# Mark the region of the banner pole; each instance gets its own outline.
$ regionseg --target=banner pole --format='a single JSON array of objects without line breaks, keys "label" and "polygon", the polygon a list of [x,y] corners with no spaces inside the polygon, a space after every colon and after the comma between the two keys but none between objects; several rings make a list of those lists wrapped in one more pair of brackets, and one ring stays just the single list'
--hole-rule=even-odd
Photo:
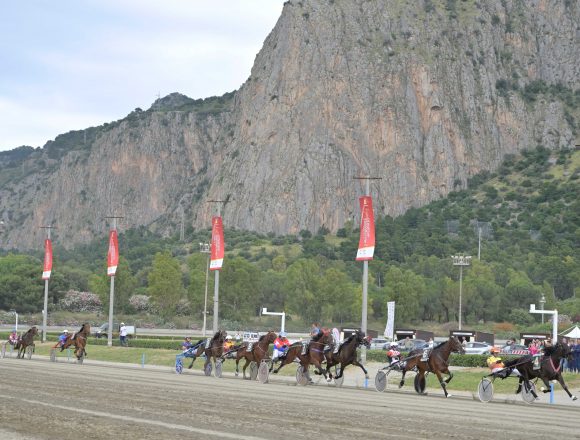
[{"label": "banner pole", "polygon": [[[43,312],[42,335],[42,343],[46,342],[47,338],[47,325],[48,303],[48,297],[49,281],[50,273],[45,279],[44,293]],[[47,257],[46,246],[50,244],[50,271],[52,268],[52,248],[51,244],[45,241],[45,261]],[[50,243],[51,235],[51,230],[54,226],[44,226],[40,228],[46,229],[47,233],[47,239]],[[45,263],[46,266],[46,260]]]}]

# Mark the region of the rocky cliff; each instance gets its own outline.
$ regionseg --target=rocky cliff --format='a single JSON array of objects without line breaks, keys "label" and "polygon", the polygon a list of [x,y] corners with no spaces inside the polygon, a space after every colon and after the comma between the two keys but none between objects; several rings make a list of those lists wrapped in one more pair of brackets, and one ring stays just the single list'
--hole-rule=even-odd
[{"label": "rocky cliff", "polygon": [[42,233],[37,227],[50,222],[59,226],[59,239],[68,243],[87,241],[106,230],[104,215],[124,215],[123,227],[143,225],[165,232],[175,232],[181,215],[196,228],[207,227],[214,208],[205,202],[209,199],[229,199],[223,210],[225,226],[277,233],[291,233],[323,226],[333,230],[358,217],[357,199],[364,187],[352,177],[364,175],[383,178],[370,185],[378,214],[399,215],[412,206],[420,206],[466,184],[468,177],[485,169],[494,170],[505,154],[542,145],[551,148],[574,148],[580,96],[580,2],[565,0],[417,0],[293,0],[286,2],[281,17],[256,58],[250,77],[237,92],[222,97],[195,101],[176,93],[158,101],[147,111],[136,110],[125,119],[104,126],[63,135],[40,150],[17,149],[0,155],[0,215],[4,223],[2,246],[37,247]]}]

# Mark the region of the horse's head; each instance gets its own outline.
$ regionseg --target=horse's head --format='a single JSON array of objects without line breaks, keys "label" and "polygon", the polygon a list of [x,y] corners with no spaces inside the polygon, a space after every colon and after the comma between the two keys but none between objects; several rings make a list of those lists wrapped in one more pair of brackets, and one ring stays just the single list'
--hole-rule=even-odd
[{"label": "horse's head", "polygon": [[34,326],[28,331],[32,334],[31,335],[35,336],[38,335],[38,330],[36,326]]},{"label": "horse's head", "polygon": [[276,333],[272,331],[269,331],[266,336],[266,339],[268,343],[273,343],[276,339],[278,337]]},{"label": "horse's head", "polygon": [[367,347],[368,348],[370,348],[370,337],[365,337],[365,333],[361,331],[355,331],[354,336],[357,346],[359,345],[363,345]]},{"label": "horse's head", "polygon": [[[553,353],[557,355],[560,358],[565,358],[572,363],[573,359],[573,354],[568,344],[566,344],[561,342],[557,342],[553,347]],[[547,351],[546,354],[548,354]]]},{"label": "horse's head", "polygon": [[450,346],[452,352],[457,352],[460,354],[465,354],[465,351],[463,346],[456,336],[450,336],[448,342]]}]

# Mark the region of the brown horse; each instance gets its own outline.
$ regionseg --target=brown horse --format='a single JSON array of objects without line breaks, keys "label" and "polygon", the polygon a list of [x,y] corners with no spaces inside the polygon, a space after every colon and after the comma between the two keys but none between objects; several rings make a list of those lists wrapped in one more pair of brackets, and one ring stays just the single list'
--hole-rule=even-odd
[{"label": "brown horse", "polygon": [[90,326],[88,323],[84,323],[81,327],[79,331],[75,333],[72,337],[68,338],[65,342],[61,347],[61,352],[66,348],[68,348],[73,345],[76,347],[74,353],[78,360],[82,358],[87,355],[85,348],[86,346],[87,340],[90,334]]},{"label": "brown horse", "polygon": [[302,354],[302,343],[300,342],[295,343],[290,346],[284,355],[279,358],[280,364],[278,368],[273,371],[273,364],[270,369],[276,375],[282,367],[291,363],[296,359],[298,359],[305,372],[306,372],[311,364],[316,367],[315,374],[322,374],[327,379],[325,368],[324,370],[321,365],[325,358],[324,353],[324,347],[332,341],[332,337],[328,329],[324,329],[319,335],[312,338],[308,345],[307,350],[305,355]]},{"label": "brown horse", "polygon": [[243,367],[243,379],[247,379],[245,374],[247,366],[253,361],[259,366],[263,359],[267,358],[269,345],[276,340],[277,336],[273,331],[270,331],[266,334],[261,336],[258,342],[254,343],[250,351],[247,350],[248,343],[244,343],[237,351],[236,356],[236,377],[239,373],[239,361],[243,358],[245,359],[245,363]]},{"label": "brown horse", "polygon": [[208,366],[213,358],[214,366],[217,361],[222,355],[224,350],[224,343],[227,333],[225,330],[220,330],[213,336],[208,348],[204,350],[206,358],[204,365],[204,372]]},{"label": "brown horse", "polygon": [[[406,372],[416,367],[418,370],[418,377],[415,379],[421,384],[425,384],[425,372],[431,372],[435,373],[444,392],[446,397],[450,396],[446,389],[446,385],[450,382],[453,376],[448,367],[448,360],[451,352],[457,352],[461,354],[465,353],[462,345],[455,336],[450,336],[448,340],[432,349],[427,361],[421,360],[423,353],[423,349],[412,350],[405,358],[401,360],[402,372],[402,377],[399,386],[400,389],[404,384],[405,376]],[[443,380],[443,374],[449,376]],[[421,390],[416,389],[417,392],[421,392]]]},{"label": "brown horse", "polygon": [[549,381],[553,380],[557,380],[572,400],[577,400],[576,396],[572,395],[564,381],[562,376],[561,359],[566,358],[570,361],[572,360],[572,354],[568,345],[558,342],[553,346],[544,348],[544,355],[540,363],[540,368],[534,370],[533,361],[533,357],[528,355],[516,359],[510,360],[505,363],[505,368],[512,368],[516,367],[520,374],[518,386],[516,394],[522,391],[522,382],[528,391],[529,390],[535,398],[539,398],[530,384],[530,380],[534,378],[540,378],[546,386],[541,388],[544,393],[550,392],[550,386]]},{"label": "brown horse", "polygon": [[15,347],[18,351],[17,358],[23,358],[27,347],[32,346],[33,351],[34,353],[35,346],[34,341],[34,337],[38,335],[38,330],[36,326],[33,326],[20,338]]},{"label": "brown horse", "polygon": [[364,373],[366,378],[368,379],[368,373],[362,364],[358,362],[357,355],[357,348],[362,345],[363,345],[370,349],[370,338],[365,336],[362,332],[355,331],[352,335],[347,338],[340,347],[336,354],[331,349],[325,353],[326,363],[326,372],[328,375],[328,381],[332,380],[332,374],[330,371],[330,367],[340,364],[340,372],[334,379],[338,379],[343,376],[344,370],[348,365],[354,365],[360,367]]}]

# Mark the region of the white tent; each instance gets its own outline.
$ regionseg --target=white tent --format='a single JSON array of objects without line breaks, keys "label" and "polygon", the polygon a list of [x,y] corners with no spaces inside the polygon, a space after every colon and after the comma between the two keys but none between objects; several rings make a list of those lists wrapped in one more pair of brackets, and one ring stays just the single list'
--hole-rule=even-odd
[{"label": "white tent", "polygon": [[575,326],[573,330],[572,330],[564,336],[569,338],[580,339],[580,328],[577,326]]}]

